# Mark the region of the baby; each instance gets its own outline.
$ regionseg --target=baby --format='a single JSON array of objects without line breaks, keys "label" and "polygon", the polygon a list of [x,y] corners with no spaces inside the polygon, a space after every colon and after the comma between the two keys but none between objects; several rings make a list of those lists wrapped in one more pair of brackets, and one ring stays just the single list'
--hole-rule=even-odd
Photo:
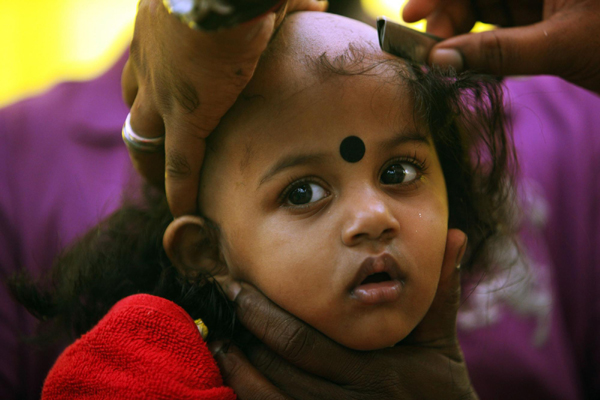
[{"label": "baby", "polygon": [[[459,228],[469,235],[470,247],[462,269],[469,271],[485,269],[485,250],[493,238],[510,234],[503,218],[510,205],[508,194],[512,149],[503,125],[502,104],[497,85],[488,78],[447,74],[418,67],[379,51],[375,29],[361,23],[329,14],[301,13],[289,15],[262,58],[252,80],[208,141],[199,189],[199,215],[170,218],[163,198],[123,208],[75,247],[56,266],[55,276],[65,278],[44,297],[54,305],[53,317],[69,312],[68,322],[83,331],[89,329],[114,303],[132,293],[149,293],[168,298],[182,306],[193,318],[203,318],[213,339],[232,337],[231,312],[215,281],[239,280],[252,283],[275,303],[344,346],[361,351],[391,347],[406,337],[418,324],[431,306],[438,285],[449,228]],[[40,315],[33,302],[21,294],[21,300]],[[158,243],[161,236],[169,263]]]},{"label": "baby", "polygon": [[[209,141],[199,191],[199,211],[218,228],[218,235],[210,235],[201,217],[181,217],[170,224],[163,239],[168,255],[184,274],[209,274],[217,279],[227,277],[252,283],[271,300],[341,344],[355,349],[369,350],[392,346],[404,338],[420,321],[431,304],[439,279],[448,228],[448,204],[445,180],[432,136],[414,117],[414,101],[399,69],[408,70],[402,63],[377,50],[376,36],[371,27],[345,19],[343,29],[331,29],[330,24],[341,23],[335,18],[305,14],[290,17],[259,66],[252,81]],[[353,74],[367,67],[370,71],[350,77],[332,72],[320,60],[327,60]],[[353,59],[348,43],[364,60]]]},{"label": "baby", "polygon": [[[410,68],[403,62],[378,50],[375,31],[367,25],[338,17],[309,14],[291,15],[267,51],[248,87],[209,140],[199,192],[199,211],[211,223],[207,225],[201,217],[188,216],[174,220],[165,231],[164,244],[171,259],[184,275],[207,275],[218,279],[229,278],[252,283],[271,300],[341,344],[354,349],[371,350],[392,346],[408,335],[425,315],[437,290],[449,224],[449,205],[444,172],[438,153],[441,141],[449,139],[446,132],[431,132],[418,107],[412,89]],[[218,226],[216,236],[207,231]],[[460,148],[460,142],[448,144]],[[461,174],[460,170],[445,173]]]}]

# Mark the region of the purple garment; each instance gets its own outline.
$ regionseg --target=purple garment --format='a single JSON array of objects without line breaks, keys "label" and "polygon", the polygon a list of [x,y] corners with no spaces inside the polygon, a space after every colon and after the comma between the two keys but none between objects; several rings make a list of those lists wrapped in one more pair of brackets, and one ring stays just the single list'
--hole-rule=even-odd
[{"label": "purple garment", "polygon": [[[0,266],[2,280],[22,266],[37,274],[49,269],[58,251],[118,206],[122,189],[134,174],[120,136],[120,129],[128,111],[121,98],[120,75],[126,58],[124,56],[112,69],[99,78],[91,81],[60,84],[46,94],[10,106],[0,111]],[[2,285],[0,294],[0,399],[39,399],[43,380],[58,354],[58,349],[42,352],[31,350],[32,346],[20,341],[19,335],[33,333],[34,319],[8,296],[6,288]]]},{"label": "purple garment", "polygon": [[[482,399],[575,399],[600,397],[600,352],[598,336],[600,325],[600,298],[595,297],[600,276],[600,214],[596,205],[600,204],[599,160],[593,155],[600,155],[600,134],[594,134],[600,124],[600,98],[555,78],[540,78],[506,81],[512,104],[511,114],[527,193],[530,197],[528,215],[531,220],[523,239],[529,259],[539,272],[540,287],[527,291],[532,308],[517,307],[502,297],[493,308],[485,300],[482,324],[466,307],[461,312],[460,338],[474,384]],[[2,163],[0,201],[0,265],[3,278],[21,266],[37,273],[48,269],[59,250],[118,206],[121,191],[133,177],[128,157],[119,133],[127,111],[120,98],[120,72],[124,59],[103,76],[90,82],[63,84],[46,94],[0,111],[0,159]],[[0,399],[32,399],[38,397],[43,378],[58,352],[39,354],[18,342],[16,332],[32,332],[33,320],[1,290]]]},{"label": "purple garment", "polygon": [[459,336],[474,385],[482,399],[559,399],[600,398],[600,286],[600,112],[600,97],[553,77],[538,77],[529,79],[511,79],[507,81],[507,96],[511,105],[510,115],[520,162],[522,182],[534,190],[535,204],[525,211],[533,222],[523,234],[523,243],[533,266],[541,270],[547,281],[552,306],[549,316],[547,338],[537,345],[533,344],[536,330],[541,326],[535,312],[523,313],[507,307],[498,315],[498,322],[487,327],[470,331],[460,330]]}]

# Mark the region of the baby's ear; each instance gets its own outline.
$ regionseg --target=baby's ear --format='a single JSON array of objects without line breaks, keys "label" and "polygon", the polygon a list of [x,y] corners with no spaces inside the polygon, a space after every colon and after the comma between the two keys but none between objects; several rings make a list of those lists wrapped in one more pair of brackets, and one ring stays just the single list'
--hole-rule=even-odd
[{"label": "baby's ear", "polygon": [[204,275],[215,276],[226,275],[228,270],[221,256],[216,229],[211,226],[206,220],[198,216],[186,215],[177,218],[168,226],[163,237],[163,246],[168,256],[173,264],[183,276],[191,278],[197,278],[200,274]]}]

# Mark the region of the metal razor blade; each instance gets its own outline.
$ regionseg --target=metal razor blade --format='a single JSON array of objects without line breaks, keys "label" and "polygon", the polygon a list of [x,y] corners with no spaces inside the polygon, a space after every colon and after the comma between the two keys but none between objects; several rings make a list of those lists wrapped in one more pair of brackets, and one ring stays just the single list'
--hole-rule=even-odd
[{"label": "metal razor blade", "polygon": [[421,64],[426,64],[431,50],[438,42],[443,41],[439,37],[412,29],[389,20],[384,17],[377,18],[377,27],[380,47],[384,51],[393,55]]}]

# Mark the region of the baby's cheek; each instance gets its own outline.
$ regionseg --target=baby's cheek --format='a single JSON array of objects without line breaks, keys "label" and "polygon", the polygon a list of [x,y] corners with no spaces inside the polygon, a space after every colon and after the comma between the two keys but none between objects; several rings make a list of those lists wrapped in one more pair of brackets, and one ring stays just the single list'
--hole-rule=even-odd
[{"label": "baby's cheek", "polygon": [[309,268],[300,268],[299,272],[292,267],[296,264],[301,263],[302,258],[306,255],[306,250],[302,243],[281,231],[275,234],[262,226],[255,225],[253,230],[237,230],[222,248],[229,267],[231,277],[252,283],[264,292],[285,291],[287,285],[293,284],[295,280],[302,281],[304,276],[303,272],[308,272]]},{"label": "baby's cheek", "polygon": [[[266,295],[272,301],[294,315],[312,324],[327,307],[331,301],[332,293],[333,266],[336,262],[335,255],[325,249],[333,247],[323,245],[324,240],[319,240],[309,235],[298,235],[279,229],[277,235],[272,235],[269,230],[258,230],[244,241],[245,251],[239,251],[239,246],[235,247],[236,253],[232,260],[236,264],[231,267],[232,273],[254,285]],[[248,243],[252,243],[253,250],[248,249]]]},{"label": "baby's cheek", "polygon": [[414,249],[413,258],[413,269],[409,275],[408,282],[413,284],[412,290],[414,304],[422,305],[424,309],[428,308],[432,301],[439,281],[445,250],[448,230],[447,225],[447,215],[444,205],[438,203],[435,207],[431,207],[417,211],[414,219],[413,229],[405,234],[410,237],[408,246]]},{"label": "baby's cheek", "polygon": [[243,235],[240,235],[240,232],[235,232],[235,234],[222,237],[221,242],[221,252],[228,269],[230,277],[236,280],[251,282],[249,278],[251,276],[251,272],[255,269],[253,265],[255,253],[253,250],[254,247],[252,242],[247,241]]}]

